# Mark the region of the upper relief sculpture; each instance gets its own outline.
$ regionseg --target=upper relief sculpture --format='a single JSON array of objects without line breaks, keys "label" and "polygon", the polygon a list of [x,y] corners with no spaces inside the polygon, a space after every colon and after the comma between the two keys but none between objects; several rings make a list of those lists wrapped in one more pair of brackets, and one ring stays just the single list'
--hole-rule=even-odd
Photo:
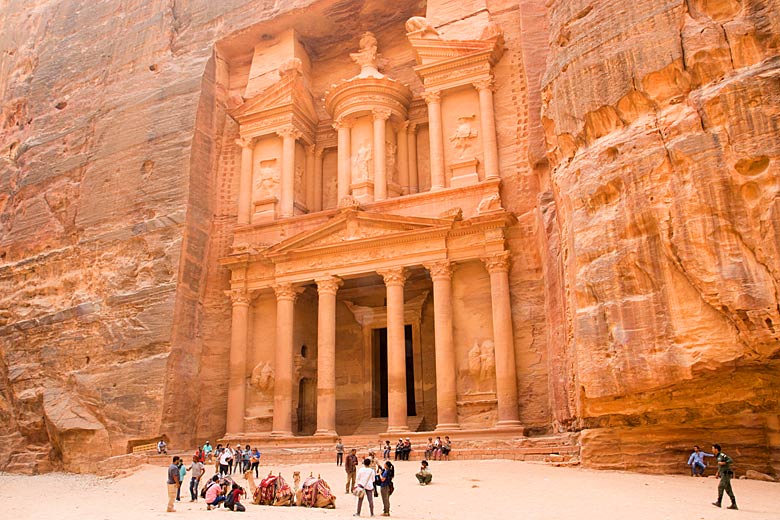
[{"label": "upper relief sculpture", "polygon": [[370,164],[372,156],[372,148],[368,141],[364,141],[361,145],[356,154],[352,158],[352,170],[353,182],[361,182],[365,181],[369,178]]},{"label": "upper relief sculpture", "polygon": [[471,121],[475,119],[475,115],[458,117],[458,124],[453,135],[448,138],[454,142],[455,147],[459,152],[459,158],[463,159],[467,150],[470,150],[478,134],[477,130],[471,126]]},{"label": "upper relief sculpture", "polygon": [[279,173],[276,164],[276,160],[262,161],[254,183],[254,200],[260,200],[270,198],[275,196],[277,191],[277,186],[279,182]]},{"label": "upper relief sculpture", "polygon": [[379,72],[378,68],[383,64],[378,51],[378,45],[377,40],[373,33],[369,32],[365,32],[360,40],[359,52],[350,53],[350,57],[361,67],[361,71],[358,77],[363,78],[367,78],[371,77],[378,78],[382,78],[385,76]]},{"label": "upper relief sculpture", "polygon": [[410,18],[406,23],[405,28],[408,34],[416,33],[417,36],[425,38],[441,38],[438,32],[427,18],[418,16]]}]

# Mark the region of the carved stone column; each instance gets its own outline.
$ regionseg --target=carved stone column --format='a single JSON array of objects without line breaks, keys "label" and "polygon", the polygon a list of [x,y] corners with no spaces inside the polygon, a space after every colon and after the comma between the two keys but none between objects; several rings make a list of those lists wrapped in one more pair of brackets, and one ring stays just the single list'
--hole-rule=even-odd
[{"label": "carved stone column", "polygon": [[430,159],[431,191],[442,189],[445,187],[444,152],[442,119],[441,110],[441,97],[440,92],[436,91],[425,92],[424,97],[428,107],[429,132],[430,148]]},{"label": "carved stone column", "polygon": [[386,286],[387,294],[387,338],[388,392],[388,433],[408,431],[407,414],[406,373],[406,352],[404,328],[404,286],[406,275],[403,267],[398,267],[377,271],[383,278]]},{"label": "carved stone column", "polygon": [[372,111],[373,121],[373,156],[374,178],[374,200],[381,201],[387,198],[386,146],[386,122],[390,116],[390,111],[386,109],[375,109]]},{"label": "carved stone column", "polygon": [[499,178],[499,168],[497,142],[495,124],[493,94],[493,78],[489,77],[474,82],[474,86],[477,90],[479,95],[480,119],[480,123],[482,132],[482,140],[484,157],[485,173],[486,178]]},{"label": "carved stone column", "polygon": [[338,163],[337,186],[337,206],[342,199],[350,194],[351,174],[351,122],[342,119],[340,119],[332,124],[337,131],[338,135]]},{"label": "carved stone column", "polygon": [[294,215],[294,192],[295,170],[295,141],[303,136],[299,131],[291,126],[276,132],[283,139],[282,154],[282,165],[280,203],[280,217],[290,217]]},{"label": "carved stone column", "polygon": [[453,334],[452,297],[451,285],[452,269],[450,262],[445,260],[434,262],[425,266],[429,270],[433,283],[436,381],[437,411],[438,416],[436,430],[459,429],[457,410],[457,380]]},{"label": "carved stone column", "polygon": [[235,140],[242,150],[241,157],[241,166],[239,182],[238,205],[238,224],[249,224],[251,219],[252,178],[253,170],[253,148],[254,140],[245,138]]},{"label": "carved stone column", "polygon": [[248,315],[250,299],[246,290],[234,290],[230,293],[232,304],[231,329],[231,339],[229,359],[229,373],[226,430],[226,434],[236,434],[243,433],[244,427],[246,384],[246,366],[248,331]]},{"label": "carved stone column", "polygon": [[405,195],[410,192],[409,181],[409,166],[408,145],[407,130],[409,122],[405,121],[398,125],[397,132],[397,145],[399,181],[401,188],[401,193]]},{"label": "carved stone column", "polygon": [[277,300],[277,312],[274,381],[274,399],[272,435],[279,436],[292,436],[292,414],[293,382],[293,356],[294,304],[300,290],[289,283],[284,283],[273,286]]},{"label": "carved stone column", "polygon": [[512,427],[519,426],[517,379],[508,274],[509,268],[509,254],[507,250],[481,258],[490,274],[496,374],[496,380],[498,407],[498,418],[497,427]]},{"label": "carved stone column", "polygon": [[315,144],[306,146],[305,166],[306,206],[309,212],[313,212],[315,204],[315,190],[314,186],[315,176]]},{"label": "carved stone column", "polygon": [[410,123],[407,133],[408,143],[408,157],[409,179],[409,187],[410,193],[418,193],[419,191],[418,169],[417,158],[417,137],[416,133],[418,124]]},{"label": "carved stone column", "polygon": [[316,279],[319,297],[318,308],[318,345],[317,368],[317,427],[315,435],[336,435],[336,293],[342,282],[338,277],[329,276]]},{"label": "carved stone column", "polygon": [[313,211],[318,212],[322,210],[323,204],[323,161],[324,149],[319,147],[315,149],[314,170],[314,204]]}]

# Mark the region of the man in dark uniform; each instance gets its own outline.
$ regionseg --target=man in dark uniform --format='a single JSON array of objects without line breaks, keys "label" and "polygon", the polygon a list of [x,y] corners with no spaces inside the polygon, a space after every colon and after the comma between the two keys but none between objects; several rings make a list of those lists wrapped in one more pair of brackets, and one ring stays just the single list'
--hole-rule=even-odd
[{"label": "man in dark uniform", "polygon": [[718,473],[720,477],[720,481],[718,487],[718,496],[717,501],[712,504],[720,508],[724,490],[731,500],[731,504],[728,509],[738,509],[733,491],[731,485],[731,479],[733,475],[731,468],[733,461],[729,456],[722,452],[720,444],[714,444],[712,447],[715,454],[718,467]]}]

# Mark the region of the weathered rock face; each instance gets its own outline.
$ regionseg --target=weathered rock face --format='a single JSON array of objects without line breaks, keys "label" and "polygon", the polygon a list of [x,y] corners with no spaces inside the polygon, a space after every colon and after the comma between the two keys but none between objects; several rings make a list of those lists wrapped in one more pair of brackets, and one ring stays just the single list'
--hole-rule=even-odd
[{"label": "weathered rock face", "polygon": [[780,159],[780,59],[780,3],[771,1],[638,1],[634,2],[552,1],[548,66],[543,82],[543,115],[551,167],[549,193],[543,197],[550,254],[555,293],[548,302],[551,315],[566,316],[558,324],[565,347],[566,359],[573,367],[562,402],[576,403],[566,417],[583,428],[583,462],[594,467],[643,467],[655,470],[673,470],[685,444],[720,442],[765,470],[780,465],[778,425],[780,329],[780,216],[778,202]]}]

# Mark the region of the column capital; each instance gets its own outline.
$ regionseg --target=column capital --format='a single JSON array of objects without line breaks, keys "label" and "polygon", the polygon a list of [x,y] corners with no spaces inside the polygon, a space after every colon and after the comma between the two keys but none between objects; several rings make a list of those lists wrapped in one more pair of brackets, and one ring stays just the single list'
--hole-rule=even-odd
[{"label": "column capital", "polygon": [[416,132],[419,125],[416,123],[408,122],[407,133],[409,135],[414,135]]},{"label": "column capital", "polygon": [[303,136],[302,132],[293,126],[289,125],[278,130],[276,132],[277,135],[282,138],[291,137],[297,140],[302,138]]},{"label": "column capital", "polygon": [[434,280],[451,280],[453,272],[453,264],[448,260],[441,260],[428,263],[423,265],[430,273],[431,278]]},{"label": "column capital", "polygon": [[318,294],[336,294],[339,288],[343,283],[342,279],[338,277],[334,276],[328,276],[315,279],[317,286]]},{"label": "column capital", "polygon": [[353,127],[354,123],[352,120],[342,117],[340,117],[332,123],[332,127],[337,131],[343,129],[349,129]]},{"label": "column capital", "polygon": [[425,91],[422,96],[427,104],[436,104],[441,102],[441,92],[438,90],[433,90],[429,91]]},{"label": "column capital", "polygon": [[472,83],[476,90],[480,91],[483,90],[488,90],[495,91],[495,83],[493,75],[488,75],[487,77],[476,80],[472,82]]},{"label": "column capital", "polygon": [[395,126],[395,128],[397,132],[406,133],[411,123],[407,120],[399,122]]},{"label": "column capital", "polygon": [[316,145],[312,144],[311,145],[307,145],[305,146],[306,154],[313,157],[315,155],[316,151]]},{"label": "column capital", "polygon": [[320,146],[316,146],[315,149],[314,153],[317,158],[321,158],[324,154],[325,150],[326,149]]},{"label": "column capital", "polygon": [[235,141],[236,144],[243,149],[244,148],[250,148],[254,143],[254,138],[237,138]]},{"label": "column capital", "polygon": [[383,278],[386,286],[399,285],[403,286],[406,280],[407,276],[404,267],[393,267],[391,268],[383,269],[375,271]]},{"label": "column capital", "polygon": [[372,111],[373,121],[382,120],[387,120],[391,117],[391,112],[389,109],[379,108],[373,108]]},{"label": "column capital", "polygon": [[300,293],[303,292],[304,288],[295,286],[291,283],[280,283],[273,286],[273,289],[275,293],[277,300],[290,300],[294,302],[297,298]]},{"label": "column capital", "polygon": [[502,251],[502,252],[490,254],[483,257],[481,259],[489,273],[500,272],[508,272],[510,265],[509,251]]},{"label": "column capital", "polygon": [[232,289],[229,291],[229,295],[231,302],[233,306],[249,306],[251,299],[249,292],[245,289],[241,288],[242,289]]}]

